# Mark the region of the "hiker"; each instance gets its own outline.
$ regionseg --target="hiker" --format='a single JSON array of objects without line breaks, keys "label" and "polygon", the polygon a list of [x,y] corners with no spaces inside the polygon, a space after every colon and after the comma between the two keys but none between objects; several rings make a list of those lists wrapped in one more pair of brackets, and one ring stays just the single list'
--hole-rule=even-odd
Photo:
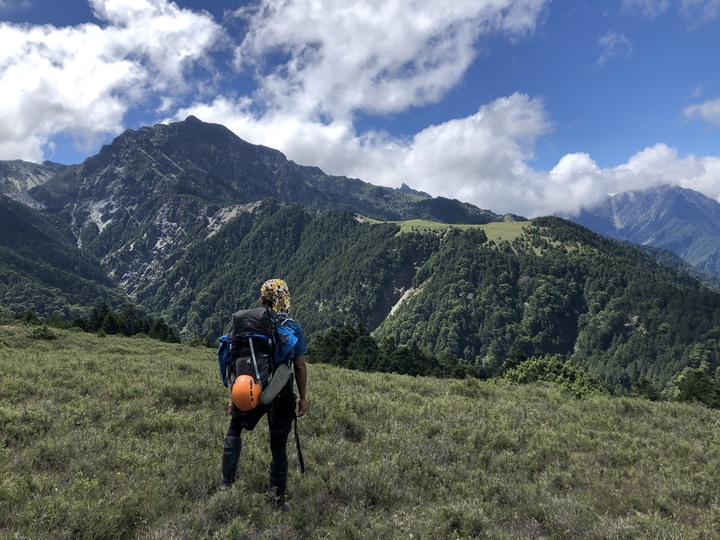
[{"label": "hiker", "polygon": [[[300,324],[290,318],[290,294],[287,284],[282,279],[270,279],[261,286],[261,308],[237,312],[233,317],[233,329],[228,337],[233,343],[233,348],[239,347],[238,337],[243,329],[241,320],[246,315],[267,314],[272,317],[274,326],[281,326],[295,336],[297,340],[292,347],[276,351],[276,355],[284,354],[285,363],[291,361],[299,395],[296,410],[296,398],[293,388],[293,376],[285,369],[287,381],[269,404],[262,402],[255,404],[256,397],[247,394],[238,401],[235,392],[248,391],[240,388],[240,376],[236,382],[238,386],[234,391],[226,412],[232,417],[224,442],[222,466],[223,487],[228,488],[234,481],[242,447],[241,434],[243,429],[251,431],[263,416],[267,414],[272,458],[269,468],[269,491],[273,508],[286,512],[289,508],[285,498],[288,470],[288,459],[286,447],[293,420],[306,415],[308,408],[306,389],[307,385],[307,368],[305,360],[307,344]],[[254,359],[263,355],[261,340],[251,340],[250,347]],[[278,376],[278,370],[276,383],[285,381]],[[245,375],[252,385],[253,377]],[[235,352],[233,358],[237,358],[240,352]],[[266,394],[272,392],[269,384]],[[251,401],[247,406],[242,406]]]}]

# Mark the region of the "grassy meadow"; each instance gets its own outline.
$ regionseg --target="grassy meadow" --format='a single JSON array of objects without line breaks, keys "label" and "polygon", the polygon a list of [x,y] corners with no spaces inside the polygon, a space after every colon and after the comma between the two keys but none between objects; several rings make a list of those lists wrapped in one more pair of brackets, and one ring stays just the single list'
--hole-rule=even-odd
[{"label": "grassy meadow", "polygon": [[310,414],[299,423],[307,472],[301,476],[291,435],[289,494],[292,510],[285,515],[271,511],[264,496],[269,456],[266,422],[245,436],[238,481],[229,491],[218,491],[227,392],[221,385],[214,350],[139,338],[107,337],[32,326],[0,326],[0,538],[132,538],[165,539],[228,538],[268,539],[441,538],[717,538],[720,523],[720,412],[693,405],[606,397],[575,399],[548,385],[519,386],[493,381],[464,380],[452,381],[357,372],[309,363]]},{"label": "grassy meadow", "polygon": [[512,241],[522,235],[525,228],[532,225],[531,221],[519,222],[493,222],[485,224],[448,224],[434,221],[418,219],[399,221],[381,221],[365,217],[363,219],[371,223],[393,223],[400,226],[400,233],[417,232],[435,232],[440,233],[452,228],[463,229],[483,229],[489,240],[500,241]]}]

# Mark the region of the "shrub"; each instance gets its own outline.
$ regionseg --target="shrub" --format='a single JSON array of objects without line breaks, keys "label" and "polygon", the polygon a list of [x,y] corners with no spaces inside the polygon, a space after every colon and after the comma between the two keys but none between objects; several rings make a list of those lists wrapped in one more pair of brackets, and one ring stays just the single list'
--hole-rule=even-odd
[{"label": "shrub", "polygon": [[33,339],[40,340],[53,340],[57,339],[57,336],[47,325],[43,324],[43,325],[35,327],[29,336]]},{"label": "shrub", "polygon": [[701,367],[699,368],[686,368],[678,377],[675,384],[674,400],[684,402],[700,402],[711,408],[720,408],[720,390],[719,386],[713,378]]},{"label": "shrub", "polygon": [[532,357],[522,362],[516,367],[505,372],[502,378],[521,384],[540,382],[549,382],[558,384],[578,397],[590,394],[603,394],[608,392],[601,382],[577,366],[570,360],[566,361],[559,355]]},{"label": "shrub", "polygon": [[643,377],[634,385],[630,393],[631,396],[650,400],[651,401],[656,401],[660,399],[660,394],[659,392],[650,381]]}]

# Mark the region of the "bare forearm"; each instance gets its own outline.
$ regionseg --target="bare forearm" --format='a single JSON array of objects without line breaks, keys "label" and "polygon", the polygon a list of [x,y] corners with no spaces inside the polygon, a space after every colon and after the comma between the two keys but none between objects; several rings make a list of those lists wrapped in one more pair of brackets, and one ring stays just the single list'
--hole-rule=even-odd
[{"label": "bare forearm", "polygon": [[299,399],[297,411],[297,416],[300,417],[304,416],[307,412],[309,407],[307,399],[307,366],[304,356],[299,356],[294,359],[294,372],[299,395]]},{"label": "bare forearm", "polygon": [[304,356],[299,356],[294,359],[294,369],[295,377],[300,399],[307,399],[307,366]]}]

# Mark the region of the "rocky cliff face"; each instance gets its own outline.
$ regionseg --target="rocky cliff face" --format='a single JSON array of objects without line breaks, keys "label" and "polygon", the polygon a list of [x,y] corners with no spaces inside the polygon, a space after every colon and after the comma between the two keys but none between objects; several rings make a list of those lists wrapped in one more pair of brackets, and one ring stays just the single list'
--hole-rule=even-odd
[{"label": "rocky cliff face", "polygon": [[68,166],[47,161],[41,164],[32,163],[19,160],[0,161],[0,193],[32,207],[38,208],[42,206],[31,198],[26,192],[30,189],[42,185],[69,167]]}]

